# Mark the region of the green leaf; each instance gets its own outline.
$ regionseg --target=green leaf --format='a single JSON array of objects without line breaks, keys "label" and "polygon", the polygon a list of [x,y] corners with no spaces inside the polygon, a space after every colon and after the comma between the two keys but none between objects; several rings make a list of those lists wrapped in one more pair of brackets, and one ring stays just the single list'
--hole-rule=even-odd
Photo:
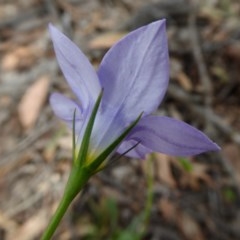
[{"label": "green leaf", "polygon": [[231,187],[227,187],[223,189],[222,192],[223,195],[225,199],[226,200],[231,203],[236,201],[237,197],[236,192]]},{"label": "green leaf", "polygon": [[181,165],[184,169],[185,171],[190,172],[193,170],[193,166],[191,162],[186,158],[179,158],[179,161]]}]

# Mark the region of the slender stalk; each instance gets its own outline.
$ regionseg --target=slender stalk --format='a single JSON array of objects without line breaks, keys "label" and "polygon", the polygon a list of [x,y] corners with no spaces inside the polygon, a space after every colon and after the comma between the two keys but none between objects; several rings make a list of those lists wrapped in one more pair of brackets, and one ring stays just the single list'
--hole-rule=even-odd
[{"label": "slender stalk", "polygon": [[147,165],[147,198],[146,205],[144,211],[144,219],[145,225],[147,225],[149,224],[150,214],[153,203],[153,182],[154,178],[153,165],[154,154],[151,154],[148,160]]},{"label": "slender stalk", "polygon": [[69,206],[71,202],[72,201],[68,201],[65,197],[63,197],[60,202],[58,207],[55,213],[50,221],[50,222],[41,239],[42,240],[50,240],[54,233],[61,220]]},{"label": "slender stalk", "polygon": [[102,97],[103,91],[101,91],[97,100],[94,106],[83,136],[82,143],[76,157],[76,149],[75,130],[76,110],[74,110],[73,119],[73,136],[72,140],[73,146],[73,164],[72,168],[65,190],[64,194],[57,209],[50,222],[41,239],[42,240],[50,240],[69,206],[74,199],[77,195],[82,189],[94,172],[89,169],[89,167],[85,167],[91,135],[95,119]]},{"label": "slender stalk", "polygon": [[57,209],[51,219],[42,237],[41,236],[41,240],[50,240],[55,232],[60,222],[71,203],[84,186],[89,178],[89,174],[87,174],[87,171],[83,171],[86,169],[81,169],[81,170],[74,167],[73,167],[68,180],[63,197],[62,198]]}]

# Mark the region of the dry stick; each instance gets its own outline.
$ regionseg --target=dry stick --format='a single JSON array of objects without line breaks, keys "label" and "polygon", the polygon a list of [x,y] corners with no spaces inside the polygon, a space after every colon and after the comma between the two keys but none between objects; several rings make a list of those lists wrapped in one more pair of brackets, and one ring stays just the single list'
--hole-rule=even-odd
[{"label": "dry stick", "polygon": [[193,54],[197,64],[201,81],[204,89],[205,97],[205,106],[208,107],[211,105],[212,100],[211,95],[212,97],[212,87],[211,80],[208,74],[207,68],[205,63],[200,45],[198,34],[196,27],[196,14],[194,10],[189,14],[189,27],[190,37],[192,48]]}]

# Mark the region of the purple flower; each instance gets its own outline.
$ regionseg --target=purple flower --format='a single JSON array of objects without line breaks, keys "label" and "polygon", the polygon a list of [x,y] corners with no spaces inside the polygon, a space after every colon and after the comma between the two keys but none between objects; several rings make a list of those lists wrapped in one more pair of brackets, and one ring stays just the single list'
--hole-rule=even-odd
[{"label": "purple flower", "polygon": [[153,152],[160,152],[171,155],[185,156],[198,154],[202,152],[220,150],[219,146],[210,140],[205,134],[191,126],[183,122],[168,117],[149,115],[155,111],[162,100],[167,89],[169,76],[169,64],[167,40],[165,29],[165,20],[160,20],[140,28],[130,33],[112,47],[106,54],[103,59],[97,72],[93,68],[86,57],[76,45],[52,25],[49,26],[50,32],[58,62],[65,77],[68,83],[76,97],[76,101],[70,99],[58,93],[52,94],[50,98],[51,105],[56,115],[71,127],[75,110],[75,128],[77,135],[77,145],[80,146],[87,125],[94,106],[102,89],[103,89],[103,94],[100,105],[94,123],[90,139],[88,151],[88,155],[90,159],[96,158],[102,152],[112,143],[142,114],[141,118],[122,142],[114,149],[121,154],[132,148],[134,148],[125,155],[138,158],[144,158],[146,154]]}]

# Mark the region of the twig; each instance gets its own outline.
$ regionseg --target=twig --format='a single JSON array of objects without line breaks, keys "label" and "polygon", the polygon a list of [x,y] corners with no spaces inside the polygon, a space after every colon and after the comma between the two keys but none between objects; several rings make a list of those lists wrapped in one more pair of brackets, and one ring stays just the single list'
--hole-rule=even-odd
[{"label": "twig", "polygon": [[207,69],[203,55],[200,45],[198,34],[196,27],[196,12],[194,9],[190,12],[189,19],[189,28],[191,44],[194,57],[197,64],[200,77],[204,89],[205,97],[205,104],[206,106],[210,106],[212,101],[212,86],[210,77],[209,77]]}]

